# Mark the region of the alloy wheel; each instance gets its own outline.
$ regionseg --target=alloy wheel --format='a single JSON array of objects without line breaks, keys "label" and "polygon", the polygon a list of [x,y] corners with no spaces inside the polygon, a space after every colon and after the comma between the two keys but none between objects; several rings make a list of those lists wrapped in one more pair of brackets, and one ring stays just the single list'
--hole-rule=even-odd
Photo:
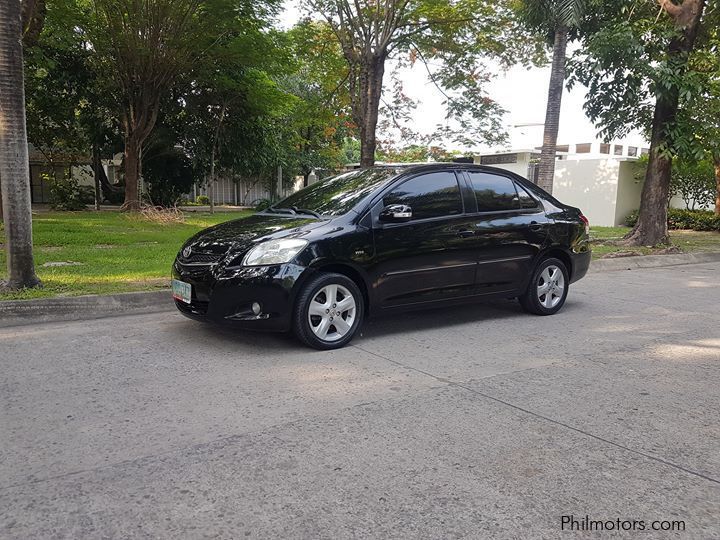
[{"label": "alloy wheel", "polygon": [[311,301],[308,310],[308,319],[312,332],[319,338],[325,341],[336,341],[343,338],[352,329],[357,313],[357,308],[355,299],[349,290],[342,285],[328,284],[316,292]]},{"label": "alloy wheel", "polygon": [[551,309],[558,305],[562,300],[565,288],[565,279],[562,270],[558,267],[554,265],[549,265],[541,272],[537,285],[537,296],[541,305],[547,309]]}]

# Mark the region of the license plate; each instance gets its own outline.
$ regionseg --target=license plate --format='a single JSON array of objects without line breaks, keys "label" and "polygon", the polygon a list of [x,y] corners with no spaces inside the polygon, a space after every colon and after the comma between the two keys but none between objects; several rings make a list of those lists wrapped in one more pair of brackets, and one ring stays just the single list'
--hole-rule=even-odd
[{"label": "license plate", "polygon": [[176,299],[186,303],[191,303],[191,284],[187,283],[178,280],[172,279],[172,296]]}]

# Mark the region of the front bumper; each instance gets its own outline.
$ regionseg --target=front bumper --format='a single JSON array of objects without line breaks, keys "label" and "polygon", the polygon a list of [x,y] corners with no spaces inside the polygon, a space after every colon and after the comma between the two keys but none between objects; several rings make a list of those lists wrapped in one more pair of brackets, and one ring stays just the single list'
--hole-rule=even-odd
[{"label": "front bumper", "polygon": [[[226,269],[218,271],[212,266],[200,266],[184,265],[176,260],[172,270],[172,277],[190,284],[192,288],[192,296],[190,304],[175,299],[176,308],[184,315],[192,319],[231,325],[243,328],[270,331],[288,331],[291,327],[292,313],[296,295],[302,284],[314,270],[294,264],[238,268],[232,271]],[[255,301],[261,305],[261,312],[258,316],[252,312],[252,305]]]}]

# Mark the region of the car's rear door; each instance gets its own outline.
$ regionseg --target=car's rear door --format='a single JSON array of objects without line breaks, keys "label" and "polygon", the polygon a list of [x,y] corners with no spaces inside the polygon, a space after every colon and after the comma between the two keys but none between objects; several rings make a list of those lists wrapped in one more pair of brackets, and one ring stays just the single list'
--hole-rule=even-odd
[{"label": "car's rear door", "polygon": [[[472,229],[475,220],[464,212],[463,192],[459,184],[466,181],[453,170],[420,173],[395,186],[378,201],[373,208],[374,264],[370,271],[375,301],[383,308],[428,302],[470,294],[474,286],[477,257],[472,245]],[[378,218],[381,209],[390,204],[403,204],[411,207],[413,216],[410,221],[403,223],[381,223]]]},{"label": "car's rear door", "polygon": [[476,250],[478,263],[476,281],[479,293],[496,293],[516,290],[524,286],[531,270],[536,256],[546,242],[551,220],[547,218],[541,204],[515,182],[511,175],[498,172],[467,170],[465,174],[470,187],[475,195],[476,211],[473,216],[474,246]]}]

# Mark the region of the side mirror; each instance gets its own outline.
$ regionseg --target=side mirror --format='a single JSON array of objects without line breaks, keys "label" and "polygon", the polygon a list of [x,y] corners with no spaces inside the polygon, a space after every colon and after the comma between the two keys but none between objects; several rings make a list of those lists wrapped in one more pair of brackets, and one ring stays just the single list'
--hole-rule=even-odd
[{"label": "side mirror", "polygon": [[379,221],[387,223],[397,223],[409,221],[412,217],[412,210],[410,206],[401,204],[393,204],[385,206],[379,215]]}]

